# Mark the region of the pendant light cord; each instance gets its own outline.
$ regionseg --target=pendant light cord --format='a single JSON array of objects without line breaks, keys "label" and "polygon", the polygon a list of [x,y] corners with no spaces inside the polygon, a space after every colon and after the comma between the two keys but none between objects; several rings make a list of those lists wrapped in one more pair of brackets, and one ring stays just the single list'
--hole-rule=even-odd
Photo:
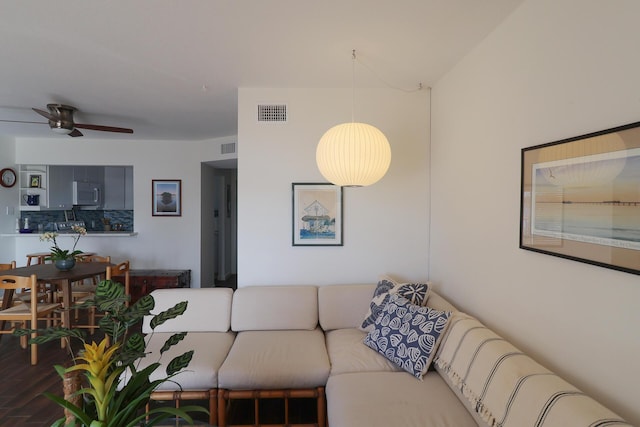
[{"label": "pendant light cord", "polygon": [[352,51],[352,119],[352,123],[355,123],[355,111],[354,113],[355,107],[355,66],[357,58],[356,55],[356,51],[354,48]]}]

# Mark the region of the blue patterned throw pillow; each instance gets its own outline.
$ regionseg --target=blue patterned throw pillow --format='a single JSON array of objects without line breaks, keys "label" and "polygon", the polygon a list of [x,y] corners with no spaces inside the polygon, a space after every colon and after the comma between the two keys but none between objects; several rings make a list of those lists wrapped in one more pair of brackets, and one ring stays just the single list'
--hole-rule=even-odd
[{"label": "blue patterned throw pillow", "polygon": [[386,276],[380,278],[374,293],[368,311],[362,324],[361,329],[368,331],[372,330],[372,326],[382,310],[389,301],[391,295],[396,294],[400,295],[408,299],[411,303],[416,304],[421,306],[425,305],[429,295],[430,289],[430,283],[423,284],[419,283],[399,283]]},{"label": "blue patterned throw pillow", "polygon": [[435,355],[440,336],[445,329],[451,313],[413,304],[407,299],[397,294],[390,296],[388,302],[374,323],[374,329],[368,333],[364,340],[364,344],[381,354],[401,368],[419,379],[426,373]]}]

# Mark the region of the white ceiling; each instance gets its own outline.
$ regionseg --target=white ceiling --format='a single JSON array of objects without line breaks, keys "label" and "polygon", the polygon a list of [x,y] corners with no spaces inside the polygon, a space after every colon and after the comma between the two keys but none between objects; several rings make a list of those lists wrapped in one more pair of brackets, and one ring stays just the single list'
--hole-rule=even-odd
[{"label": "white ceiling", "polygon": [[[184,0],[57,0],[0,0],[0,119],[47,123],[30,108],[46,109],[46,103],[63,103],[78,107],[75,122],[133,128],[135,139],[199,140],[237,134],[237,87],[352,87],[352,48],[357,50],[356,86],[383,87],[387,85],[415,90],[420,83],[429,87],[471,50],[524,0]],[[0,135],[69,138],[53,134],[45,124],[0,123]],[[83,130],[86,138],[131,138],[131,135]]]}]

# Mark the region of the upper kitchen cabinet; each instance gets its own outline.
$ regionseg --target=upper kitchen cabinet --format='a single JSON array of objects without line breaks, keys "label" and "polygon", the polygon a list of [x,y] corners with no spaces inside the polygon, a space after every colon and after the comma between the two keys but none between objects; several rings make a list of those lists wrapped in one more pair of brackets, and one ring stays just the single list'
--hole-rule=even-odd
[{"label": "upper kitchen cabinet", "polygon": [[72,181],[92,183],[95,184],[103,184],[104,182],[103,166],[72,166],[73,174]]},{"label": "upper kitchen cabinet", "polygon": [[69,166],[52,166],[48,166],[49,171],[48,206],[51,209],[71,209],[73,206],[73,188],[72,184],[74,168]]},{"label": "upper kitchen cabinet", "polygon": [[133,166],[104,166],[104,181],[105,185],[104,198],[104,210],[133,210]]}]

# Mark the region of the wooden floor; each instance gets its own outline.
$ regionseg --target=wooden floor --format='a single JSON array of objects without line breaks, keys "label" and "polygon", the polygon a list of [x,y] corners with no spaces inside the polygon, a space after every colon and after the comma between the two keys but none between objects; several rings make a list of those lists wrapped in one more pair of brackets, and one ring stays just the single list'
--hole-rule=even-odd
[{"label": "wooden floor", "polygon": [[53,368],[54,364],[62,364],[71,359],[67,351],[60,348],[59,341],[41,345],[39,349],[39,363],[35,366],[30,366],[30,352],[20,347],[18,338],[8,335],[0,335],[0,426],[20,427],[25,426],[49,426],[56,420],[63,416],[63,410],[41,394],[46,391],[62,395],[62,384],[60,378]]}]

